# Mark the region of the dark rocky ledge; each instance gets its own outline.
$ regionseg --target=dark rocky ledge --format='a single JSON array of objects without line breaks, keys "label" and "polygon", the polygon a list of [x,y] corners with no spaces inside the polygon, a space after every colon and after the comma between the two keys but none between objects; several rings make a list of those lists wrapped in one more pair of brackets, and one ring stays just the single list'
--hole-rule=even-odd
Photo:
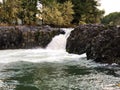
[{"label": "dark rocky ledge", "polygon": [[88,48],[86,53],[87,53],[88,60],[89,59],[94,59],[96,62],[107,63],[111,64],[114,63],[120,64],[120,28],[116,28],[118,27],[110,29],[105,30],[102,32],[92,40],[91,44]]},{"label": "dark rocky ledge", "polygon": [[92,39],[96,36],[101,32],[104,30],[105,26],[103,25],[99,25],[90,24],[86,25],[81,25],[75,28],[71,33],[68,39],[67,40],[66,50],[70,53],[81,54],[85,53],[87,49],[87,46],[91,43]]},{"label": "dark rocky ledge", "polygon": [[120,28],[114,27],[105,27],[104,25],[98,24],[91,24],[87,25],[81,25],[75,28],[74,31],[72,31],[67,41],[67,45],[66,48],[67,52],[71,53],[80,54],[86,53],[87,55],[87,59],[92,59],[97,62],[106,63],[115,63],[120,64]]},{"label": "dark rocky ledge", "polygon": [[28,48],[41,47],[45,48],[43,47],[46,47],[49,42],[50,44],[50,42],[54,36],[59,34],[62,33],[64,34],[64,32],[59,29],[52,28],[47,26],[48,27],[44,26],[46,27],[34,26],[0,26],[0,49],[13,49]]}]

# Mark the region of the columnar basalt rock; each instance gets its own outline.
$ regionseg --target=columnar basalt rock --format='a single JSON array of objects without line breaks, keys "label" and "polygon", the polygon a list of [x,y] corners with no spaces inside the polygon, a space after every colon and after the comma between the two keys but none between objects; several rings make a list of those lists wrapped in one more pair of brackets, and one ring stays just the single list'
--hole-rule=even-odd
[{"label": "columnar basalt rock", "polygon": [[21,47],[23,41],[22,32],[18,30],[15,30],[15,28],[10,28],[8,29],[1,29],[0,32],[0,49],[8,49],[12,48],[10,49],[17,48]]},{"label": "columnar basalt rock", "polygon": [[63,35],[63,31],[59,30],[61,29],[56,29],[50,28],[49,30],[43,27],[35,26],[0,26],[0,49],[12,49],[27,48],[42,47],[46,47],[49,42],[50,44],[50,42],[54,36],[62,33]]}]

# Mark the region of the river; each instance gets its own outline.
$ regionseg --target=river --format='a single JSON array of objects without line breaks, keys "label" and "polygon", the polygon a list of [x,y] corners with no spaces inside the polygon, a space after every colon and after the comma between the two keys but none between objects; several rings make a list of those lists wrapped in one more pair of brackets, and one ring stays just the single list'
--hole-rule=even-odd
[{"label": "river", "polygon": [[[53,42],[50,43],[46,49],[36,48],[38,49],[26,49],[6,50],[0,50],[0,90],[120,90],[120,66],[115,64],[110,65],[106,64],[102,64],[96,63],[95,62],[91,60],[87,60],[85,54],[80,55],[72,54],[67,53],[65,49],[66,38],[68,37],[68,32],[64,35],[55,36]],[[58,41],[59,42],[55,45],[54,43],[55,48],[50,44],[56,42],[54,41]],[[63,41],[61,46],[60,40]]]}]

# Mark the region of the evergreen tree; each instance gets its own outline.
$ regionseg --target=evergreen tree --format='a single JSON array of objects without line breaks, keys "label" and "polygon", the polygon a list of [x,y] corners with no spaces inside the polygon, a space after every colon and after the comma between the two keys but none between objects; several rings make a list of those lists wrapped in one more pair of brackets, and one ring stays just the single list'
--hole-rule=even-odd
[{"label": "evergreen tree", "polygon": [[43,9],[43,14],[42,12],[43,20],[44,24],[50,24],[48,25],[52,24],[51,25],[61,26],[65,26],[69,25],[73,18],[72,14],[74,13],[73,9],[72,8],[73,6],[71,2],[69,1],[62,3],[64,4],[58,3],[58,2],[54,0],[55,1],[52,1],[46,4],[47,3],[44,4]]},{"label": "evergreen tree", "polygon": [[96,0],[57,0],[58,2],[63,3],[66,1],[72,1],[73,5],[74,5],[73,9],[75,13],[73,16],[74,16],[74,18],[72,22],[74,24],[80,24],[83,23],[81,24],[86,23],[100,23],[100,19],[103,17],[104,11],[103,10],[99,10],[97,7],[100,5],[98,1]]},{"label": "evergreen tree", "polygon": [[54,25],[61,25],[62,24],[62,20],[63,20],[61,17],[61,12],[59,10],[60,5],[56,2],[55,1],[49,4],[51,5],[48,6],[43,6],[43,11],[42,15],[43,21],[45,24],[48,24],[51,25],[49,24]]},{"label": "evergreen tree", "polygon": [[19,6],[19,1],[17,0],[5,0],[7,1],[3,0],[3,3],[1,3],[0,14],[1,18],[0,16],[0,21],[4,23],[12,24],[16,24],[15,23],[17,19],[17,16],[19,8],[20,4]]},{"label": "evergreen tree", "polygon": [[36,20],[36,15],[38,11],[36,5],[37,7],[37,0],[21,0],[21,6],[20,4],[21,8],[19,10],[18,18],[20,18],[21,19],[23,24],[35,24]]},{"label": "evergreen tree", "polygon": [[70,25],[73,19],[73,16],[74,12],[72,8],[73,8],[73,6],[72,2],[68,1],[67,1],[62,4],[61,5],[61,10],[60,8],[61,12],[61,15],[64,21],[63,20],[63,25],[68,26],[66,25]]},{"label": "evergreen tree", "polygon": [[43,6],[43,10],[42,15],[44,24],[49,24],[61,26],[66,26],[70,24],[72,22],[73,24],[90,23],[99,23],[102,16],[104,12],[98,9],[97,6],[99,5],[97,0],[3,0],[3,3],[0,3],[0,22],[3,23],[13,24],[17,24],[17,20],[20,19],[22,22],[22,24],[26,24],[30,25],[32,24],[36,24],[36,14],[40,12],[37,9],[37,2],[39,1],[41,2]]},{"label": "evergreen tree", "polygon": [[101,22],[104,24],[115,25],[120,25],[120,12],[115,12],[111,13],[102,18]]},{"label": "evergreen tree", "polygon": [[73,23],[74,23],[78,24],[79,22],[92,23],[100,23],[100,20],[102,16],[104,13],[105,12],[100,10],[96,7],[100,5],[99,4],[97,0],[72,0],[72,2],[74,5],[73,10],[74,8],[75,15],[74,13],[74,18]]},{"label": "evergreen tree", "polygon": [[22,21],[22,23],[25,24],[32,24],[36,23],[36,15],[38,11],[36,5],[37,7],[37,1],[39,0],[3,0],[3,3],[0,4],[0,17],[1,15],[0,19],[1,23],[13,24],[17,24],[17,19],[23,20]]}]

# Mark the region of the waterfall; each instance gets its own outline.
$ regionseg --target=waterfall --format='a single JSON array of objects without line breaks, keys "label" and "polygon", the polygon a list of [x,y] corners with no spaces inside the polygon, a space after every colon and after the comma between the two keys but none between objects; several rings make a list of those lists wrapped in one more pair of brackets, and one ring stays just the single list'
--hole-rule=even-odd
[{"label": "waterfall", "polygon": [[64,28],[61,30],[65,31],[65,34],[61,34],[54,37],[52,40],[48,45],[46,49],[59,50],[65,50],[66,46],[67,38],[68,38],[70,34],[73,29],[71,28],[67,29],[69,28]]}]

